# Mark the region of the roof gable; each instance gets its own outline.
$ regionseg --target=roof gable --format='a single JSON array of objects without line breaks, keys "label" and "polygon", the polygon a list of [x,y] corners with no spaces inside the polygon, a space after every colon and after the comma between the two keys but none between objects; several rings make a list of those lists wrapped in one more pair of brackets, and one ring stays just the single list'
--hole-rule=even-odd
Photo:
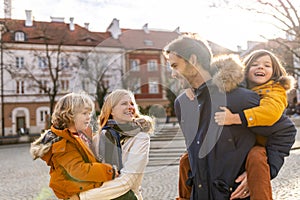
[{"label": "roof gable", "polygon": [[56,45],[59,44],[67,45],[90,46],[96,46],[104,40],[104,38],[102,35],[95,32],[92,32],[76,24],[75,23],[74,30],[70,30],[69,24],[62,22],[45,22],[33,21],[33,26],[25,26],[25,20],[1,19],[0,20],[3,24],[4,23],[8,31],[4,33],[3,38],[4,42],[14,42],[14,33],[17,31],[21,31],[25,33],[27,39],[22,43],[37,44],[44,44],[44,43]]},{"label": "roof gable", "polygon": [[105,46],[109,46],[122,47],[128,50],[145,49],[161,49],[165,47],[169,42],[181,35],[176,32],[164,31],[154,31],[152,30],[148,32],[143,31],[145,30],[127,29],[123,29],[122,33],[118,39],[109,38],[104,41],[101,45]]}]

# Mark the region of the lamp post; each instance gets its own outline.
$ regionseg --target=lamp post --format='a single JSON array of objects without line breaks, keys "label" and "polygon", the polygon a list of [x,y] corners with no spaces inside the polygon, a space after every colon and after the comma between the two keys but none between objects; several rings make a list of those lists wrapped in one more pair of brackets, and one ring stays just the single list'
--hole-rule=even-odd
[{"label": "lamp post", "polygon": [[6,30],[5,24],[4,23],[0,23],[0,42],[1,54],[0,61],[1,77],[1,120],[2,134],[3,138],[5,136],[5,132],[4,115],[4,87],[3,82],[4,84],[3,78],[4,80],[3,73],[4,69],[3,68],[3,37],[2,39],[3,34]]}]

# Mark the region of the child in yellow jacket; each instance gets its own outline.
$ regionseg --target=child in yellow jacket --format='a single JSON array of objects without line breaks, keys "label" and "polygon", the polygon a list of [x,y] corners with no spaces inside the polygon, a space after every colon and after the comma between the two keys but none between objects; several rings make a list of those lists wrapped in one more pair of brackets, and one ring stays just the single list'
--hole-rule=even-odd
[{"label": "child in yellow jacket", "polygon": [[[259,94],[261,98],[259,106],[255,107],[233,114],[225,107],[219,108],[225,112],[215,112],[215,120],[218,125],[224,125],[241,124],[249,127],[258,126],[272,126],[280,118],[287,106],[287,91],[293,87],[294,80],[293,77],[287,76],[286,70],[281,65],[278,58],[271,52],[264,50],[257,50],[252,52],[244,59],[247,87]],[[270,180],[270,173],[265,146],[267,138],[257,135],[256,138],[256,146],[251,149],[248,155],[246,163],[247,178],[251,200],[260,200],[258,199],[272,200],[272,190]],[[233,193],[232,198],[236,195]]]},{"label": "child in yellow jacket", "polygon": [[[244,58],[246,84],[248,88],[259,94],[261,98],[259,106],[244,110],[239,113],[231,113],[231,111],[225,107],[219,107],[224,112],[215,112],[215,120],[218,125],[224,125],[241,124],[248,127],[261,126],[271,126],[279,120],[287,106],[287,93],[294,85],[294,77],[288,76],[286,71],[281,64],[278,58],[272,53],[266,50],[257,50],[252,52]],[[250,151],[247,158],[246,165],[247,179],[249,190],[244,196],[246,197],[250,195],[251,200],[272,200],[272,194],[270,170],[267,160],[267,155],[265,147],[267,138],[257,135],[256,138],[256,145]],[[186,93],[189,98],[193,99],[194,95],[191,89],[187,89]],[[231,196],[231,199],[235,199],[238,195],[238,191],[234,191]],[[181,181],[187,179],[184,177],[180,177]],[[189,187],[182,186],[183,190]],[[186,167],[189,164],[181,164]],[[185,195],[190,192],[184,191]],[[188,157],[185,154],[183,158]]]}]

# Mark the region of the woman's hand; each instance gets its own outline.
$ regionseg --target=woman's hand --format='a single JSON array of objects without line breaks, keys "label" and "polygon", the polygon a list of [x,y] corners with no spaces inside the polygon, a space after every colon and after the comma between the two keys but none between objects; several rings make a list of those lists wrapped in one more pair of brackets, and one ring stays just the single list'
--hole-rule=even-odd
[{"label": "woman's hand", "polygon": [[242,123],[240,118],[239,114],[233,114],[228,108],[224,107],[220,107],[221,110],[223,110],[223,112],[216,112],[214,117],[215,121],[218,125],[225,125],[240,124]]},{"label": "woman's hand", "polygon": [[80,198],[78,194],[74,194],[74,195],[68,198],[68,200],[80,200]]}]

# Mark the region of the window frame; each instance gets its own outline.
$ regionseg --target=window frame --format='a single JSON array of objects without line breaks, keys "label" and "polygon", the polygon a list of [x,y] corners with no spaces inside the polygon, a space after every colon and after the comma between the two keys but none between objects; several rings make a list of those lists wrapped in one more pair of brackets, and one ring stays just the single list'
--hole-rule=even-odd
[{"label": "window frame", "polygon": [[152,60],[148,60],[147,63],[147,70],[150,72],[154,71],[158,71],[158,63],[156,59],[150,59]]},{"label": "window frame", "polygon": [[25,33],[21,31],[16,31],[14,34],[14,39],[15,41],[19,41],[20,42],[25,41],[25,37],[26,39],[25,34]]},{"label": "window frame", "polygon": [[[130,71],[140,71],[140,61],[137,59],[130,59]],[[135,63],[135,65],[132,64]]]}]

